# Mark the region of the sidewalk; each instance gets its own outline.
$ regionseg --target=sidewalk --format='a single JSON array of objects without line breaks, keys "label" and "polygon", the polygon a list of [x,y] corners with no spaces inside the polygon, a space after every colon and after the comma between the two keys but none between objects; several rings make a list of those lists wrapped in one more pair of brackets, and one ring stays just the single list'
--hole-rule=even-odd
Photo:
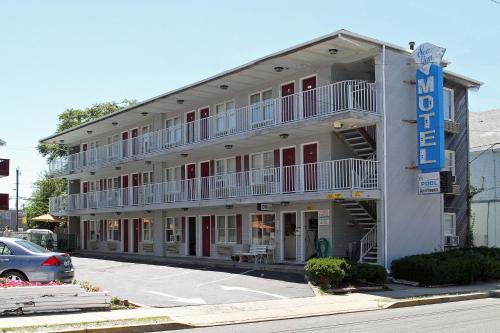
[{"label": "sidewalk", "polygon": [[[227,304],[191,306],[164,308],[144,308],[129,310],[119,310],[103,312],[91,312],[75,314],[64,314],[37,316],[9,317],[0,318],[0,329],[38,327],[69,324],[108,322],[134,319],[135,324],[141,324],[141,319],[155,322],[147,324],[150,329],[159,329],[158,323],[164,324],[163,329],[168,329],[169,325],[176,325],[175,328],[196,326],[200,327],[275,320],[292,318],[307,317],[353,312],[377,310],[386,308],[427,304],[425,300],[435,303],[446,301],[493,297],[500,297],[500,283],[489,283],[469,286],[434,288],[417,288],[408,286],[390,285],[396,290],[383,292],[359,293],[344,295],[325,295],[314,297]],[[124,322],[115,326],[127,326],[128,323]],[[490,292],[497,290],[495,296]],[[73,330],[73,332],[84,332],[81,330]],[[120,331],[127,332],[127,327]],[[425,295],[435,295],[429,298]],[[146,326],[142,331],[148,331]],[[451,296],[459,294],[465,296]]]}]

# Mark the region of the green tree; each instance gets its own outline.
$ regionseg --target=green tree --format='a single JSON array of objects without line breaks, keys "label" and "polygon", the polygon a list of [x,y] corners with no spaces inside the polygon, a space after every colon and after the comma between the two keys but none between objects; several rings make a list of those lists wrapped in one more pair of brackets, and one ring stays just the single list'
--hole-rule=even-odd
[{"label": "green tree", "polygon": [[[25,212],[28,221],[37,216],[47,214],[49,207],[49,197],[58,196],[66,192],[66,180],[60,179],[52,178],[45,172],[34,184],[34,190],[32,194],[31,199],[25,208]],[[29,222],[29,228],[35,228],[52,229],[56,226],[52,223],[38,222]]]},{"label": "green tree", "polygon": [[[136,104],[135,100],[124,99],[122,102],[111,102],[97,103],[89,107],[83,109],[69,108],[62,112],[58,117],[58,122],[56,130],[56,134],[66,130],[117,111],[121,109]],[[62,146],[58,144],[41,143],[36,147],[39,153],[50,161],[57,157],[65,155],[66,151]]]}]

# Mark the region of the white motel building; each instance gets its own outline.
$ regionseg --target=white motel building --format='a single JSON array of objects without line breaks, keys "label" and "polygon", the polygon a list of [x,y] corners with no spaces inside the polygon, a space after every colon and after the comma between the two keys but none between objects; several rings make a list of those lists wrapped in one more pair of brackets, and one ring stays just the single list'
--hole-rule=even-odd
[{"label": "white motel building", "polygon": [[[77,234],[80,250],[99,253],[123,253],[169,257],[194,257],[226,260],[257,245],[263,245],[275,263],[303,263],[319,251],[327,255],[346,257],[389,267],[392,260],[408,255],[429,252],[463,244],[467,230],[468,145],[468,89],[479,87],[478,81],[444,70],[444,99],[446,169],[453,173],[453,192],[418,195],[415,61],[408,49],[343,30],[300,44],[142,102],[101,118],[44,138],[41,142],[62,144],[69,153],[50,162],[49,171],[52,176],[68,180],[67,195],[50,198],[50,213],[69,217],[70,232]],[[443,60],[442,67],[449,67],[450,63]],[[323,246],[315,246],[320,238]]]}]

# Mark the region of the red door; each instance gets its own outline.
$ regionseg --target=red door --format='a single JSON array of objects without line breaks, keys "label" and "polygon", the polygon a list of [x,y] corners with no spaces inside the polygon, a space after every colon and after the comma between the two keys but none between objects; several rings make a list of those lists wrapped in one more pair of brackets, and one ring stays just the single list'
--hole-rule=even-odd
[{"label": "red door", "polygon": [[123,205],[128,205],[129,203],[130,192],[129,187],[129,176],[127,175],[122,175],[121,177],[122,182],[121,186],[122,190],[122,199]]},{"label": "red door", "polygon": [[132,141],[131,139],[132,149],[132,155],[134,155],[138,154],[138,146],[139,148],[138,139],[138,130],[139,129],[135,128],[131,130],[131,135]]},{"label": "red door", "polygon": [[139,240],[140,228],[139,219],[133,219],[133,252],[136,252],[137,254],[139,247]]},{"label": "red door", "polygon": [[211,231],[210,228],[210,221],[211,217],[209,216],[203,216],[202,219],[202,255],[205,256],[210,256],[210,243],[211,245],[210,238]]},{"label": "red door", "polygon": [[132,201],[133,205],[137,205],[139,202],[139,197],[140,187],[139,189],[140,183],[140,177],[139,173],[135,173],[131,175],[132,177]]},{"label": "red door", "polygon": [[83,238],[84,242],[83,247],[86,251],[87,247],[88,235],[89,227],[89,223],[88,221],[84,221],[84,236]]},{"label": "red door", "polygon": [[303,146],[303,153],[304,175],[304,191],[313,191],[317,190],[317,182],[318,178],[317,173],[317,142],[312,144],[308,144]]},{"label": "red door", "polygon": [[209,108],[205,108],[200,110],[200,140],[205,140],[209,138]]},{"label": "red door", "polygon": [[128,136],[128,132],[123,132],[122,135],[122,157],[127,157],[129,154],[129,145]]},{"label": "red door", "polygon": [[195,200],[196,198],[196,164],[192,163],[194,164],[190,164],[186,165],[186,178],[187,186],[188,200]]},{"label": "red door", "polygon": [[294,120],[294,93],[295,92],[294,87],[294,82],[287,84],[281,86],[281,103],[282,117],[282,121],[285,122]]},{"label": "red door", "polygon": [[82,144],[82,166],[86,166],[87,165],[87,161],[88,147],[87,143],[83,143],[85,144]]},{"label": "red door", "polygon": [[295,175],[296,171],[294,165],[295,167],[295,147],[289,147],[291,148],[286,148],[282,150],[282,166],[283,192],[287,193],[288,192],[295,192],[295,179],[296,179]]},{"label": "red door", "polygon": [[305,118],[313,116],[317,114],[316,95],[316,78],[315,76],[307,78],[302,81],[303,103],[303,117]]},{"label": "red door", "polygon": [[195,140],[195,122],[196,114],[194,111],[186,114],[186,141],[187,143],[194,142]]},{"label": "red door", "polygon": [[201,189],[201,198],[204,199],[208,199],[210,194],[210,161],[200,162]]},{"label": "red door", "polygon": [[88,182],[83,182],[82,187],[83,197],[82,204],[84,209],[88,208],[88,199],[89,201],[88,194]]},{"label": "red door", "polygon": [[123,250],[124,252],[128,252],[129,251],[128,247],[129,243],[129,234],[128,219],[123,219]]}]

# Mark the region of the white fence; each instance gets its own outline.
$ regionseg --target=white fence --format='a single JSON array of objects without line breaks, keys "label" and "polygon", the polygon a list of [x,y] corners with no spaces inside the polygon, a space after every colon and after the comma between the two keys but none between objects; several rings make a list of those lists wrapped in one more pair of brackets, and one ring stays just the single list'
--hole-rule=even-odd
[{"label": "white fence", "polygon": [[81,210],[133,206],[142,206],[154,204],[220,199],[279,194],[288,194],[353,189],[367,190],[378,188],[378,161],[355,159],[346,159],[281,167],[254,170],[196,178],[170,181],[139,186],[76,194],[50,198],[49,203],[49,211],[56,214]]},{"label": "white fence", "polygon": [[271,99],[236,109],[231,109],[203,118],[179,124],[157,131],[150,132],[123,140],[118,140],[112,143],[59,158],[55,159],[49,163],[49,173],[53,175],[62,175],[104,166],[163,151],[176,147],[187,145],[265,128],[280,126],[282,124],[320,117],[348,110],[353,110],[376,113],[376,95],[375,84],[357,80],[350,80],[335,83],[283,97]]}]

